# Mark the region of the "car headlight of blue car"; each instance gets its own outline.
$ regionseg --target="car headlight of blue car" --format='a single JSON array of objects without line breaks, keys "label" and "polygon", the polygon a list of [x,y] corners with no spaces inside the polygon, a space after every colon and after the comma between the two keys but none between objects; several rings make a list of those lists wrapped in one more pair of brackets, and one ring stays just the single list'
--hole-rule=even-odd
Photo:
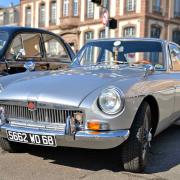
[{"label": "car headlight of blue car", "polygon": [[6,120],[5,112],[5,108],[2,106],[0,106],[0,125],[4,124]]},{"label": "car headlight of blue car", "polygon": [[118,89],[114,87],[111,87],[104,89],[101,93],[98,99],[98,106],[102,112],[104,112],[106,114],[110,115],[114,115],[121,112],[123,110],[124,106],[124,94]]}]

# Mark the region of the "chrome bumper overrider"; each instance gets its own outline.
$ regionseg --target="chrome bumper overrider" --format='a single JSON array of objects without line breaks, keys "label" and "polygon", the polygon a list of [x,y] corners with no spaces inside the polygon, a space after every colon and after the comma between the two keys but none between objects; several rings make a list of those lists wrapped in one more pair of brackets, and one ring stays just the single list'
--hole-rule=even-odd
[{"label": "chrome bumper overrider", "polygon": [[66,131],[48,130],[35,128],[31,128],[23,127],[13,126],[9,124],[5,124],[1,126],[0,127],[0,136],[5,138],[7,137],[6,132],[8,130],[18,132],[22,132],[36,134],[49,135],[53,135],[57,138],[56,139],[57,146],[76,147],[82,148],[97,149],[106,149],[113,148],[119,145],[125,141],[128,138],[129,134],[129,130],[118,130],[112,131],[94,132],[86,130],[84,131],[78,131],[74,134],[72,135],[68,135],[64,132]]}]

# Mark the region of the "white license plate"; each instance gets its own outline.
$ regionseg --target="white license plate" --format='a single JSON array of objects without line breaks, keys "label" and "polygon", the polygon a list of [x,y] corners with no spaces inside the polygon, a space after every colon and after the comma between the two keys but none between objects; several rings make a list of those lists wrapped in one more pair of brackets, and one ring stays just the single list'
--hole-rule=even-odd
[{"label": "white license plate", "polygon": [[11,141],[23,143],[39,145],[50,146],[57,146],[56,144],[56,140],[55,136],[49,135],[43,135],[30,133],[20,132],[11,131],[7,130],[7,137],[9,141]]}]

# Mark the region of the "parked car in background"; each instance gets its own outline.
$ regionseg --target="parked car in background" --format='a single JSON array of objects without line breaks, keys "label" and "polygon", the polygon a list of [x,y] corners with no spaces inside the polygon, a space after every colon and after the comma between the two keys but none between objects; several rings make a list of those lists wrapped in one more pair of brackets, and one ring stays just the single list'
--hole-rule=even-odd
[{"label": "parked car in background", "polygon": [[12,27],[2,26],[0,29],[0,75],[5,75],[23,72],[30,68],[34,70],[53,70],[66,67],[72,60],[74,54],[72,50],[69,45],[65,43],[63,39],[59,36],[55,34],[41,29],[22,27],[18,27],[10,26]]},{"label": "parked car in background", "polygon": [[112,39],[96,40],[89,42],[79,51],[72,64],[68,69],[55,71],[37,72],[26,72],[20,75],[5,76],[0,79],[0,144],[3,149],[10,152],[15,152],[21,149],[22,143],[46,146],[63,146],[96,149],[107,149],[117,147],[117,160],[121,157],[124,169],[128,171],[137,172],[143,171],[146,165],[152,138],[171,125],[178,122],[180,115],[180,47],[173,43],[166,41],[155,39]]}]

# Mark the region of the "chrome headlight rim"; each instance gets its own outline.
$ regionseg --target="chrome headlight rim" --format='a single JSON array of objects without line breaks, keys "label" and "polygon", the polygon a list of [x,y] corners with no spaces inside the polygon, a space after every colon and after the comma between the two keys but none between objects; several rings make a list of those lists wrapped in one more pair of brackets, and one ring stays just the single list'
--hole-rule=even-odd
[{"label": "chrome headlight rim", "polygon": [[5,124],[6,120],[6,118],[5,107],[4,106],[0,106],[0,125],[1,125]]},{"label": "chrome headlight rim", "polygon": [[0,92],[4,91],[2,90],[4,89],[2,84],[0,82]]},{"label": "chrome headlight rim", "polygon": [[[98,107],[101,111],[102,112],[107,115],[116,115],[122,112],[124,108],[125,100],[124,94],[119,88],[112,86],[114,87],[109,87],[102,90],[97,100],[97,105]],[[120,100],[120,104],[119,108],[115,111],[108,111],[104,109],[100,103],[100,98],[103,94],[103,93],[107,91],[110,91],[116,94],[119,100]]]}]

